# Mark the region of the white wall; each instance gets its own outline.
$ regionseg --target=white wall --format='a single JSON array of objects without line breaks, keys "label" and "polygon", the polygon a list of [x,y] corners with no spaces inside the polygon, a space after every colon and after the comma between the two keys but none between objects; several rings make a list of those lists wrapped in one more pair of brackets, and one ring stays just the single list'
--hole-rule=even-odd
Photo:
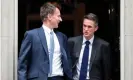
[{"label": "white wall", "polygon": [[[18,13],[17,15],[18,9],[18,0],[0,0],[0,80],[17,80],[16,78],[17,72],[16,74],[17,66],[17,53],[18,33],[18,23],[17,25],[18,19],[17,21]],[[121,80],[133,80],[133,41],[132,43],[133,39],[133,0],[121,0],[120,2],[121,6],[120,11],[121,11],[120,22],[120,32],[121,30],[120,37],[121,61]]]},{"label": "white wall", "polygon": [[18,32],[16,31],[18,31],[17,22],[17,16],[18,18],[17,11],[18,13],[17,6],[17,0],[0,0],[0,73],[1,73],[0,75],[0,79],[3,80],[15,80],[16,78],[16,70],[17,66],[16,64],[17,62],[16,63],[17,59],[17,36]]},{"label": "white wall", "polygon": [[120,25],[121,31],[121,39],[120,37],[121,45],[120,43],[121,49],[121,80],[133,80],[133,0],[121,0],[121,14],[120,12],[121,16],[121,20],[120,18],[121,22],[121,27]]}]

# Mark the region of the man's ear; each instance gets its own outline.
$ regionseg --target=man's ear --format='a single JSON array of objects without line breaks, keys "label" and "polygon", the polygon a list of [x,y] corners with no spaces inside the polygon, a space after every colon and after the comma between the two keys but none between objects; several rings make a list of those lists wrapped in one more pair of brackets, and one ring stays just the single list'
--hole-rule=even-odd
[{"label": "man's ear", "polygon": [[97,25],[95,28],[95,31],[97,31],[99,27]]},{"label": "man's ear", "polygon": [[48,16],[47,16],[50,21],[52,18],[52,14],[48,14]]}]

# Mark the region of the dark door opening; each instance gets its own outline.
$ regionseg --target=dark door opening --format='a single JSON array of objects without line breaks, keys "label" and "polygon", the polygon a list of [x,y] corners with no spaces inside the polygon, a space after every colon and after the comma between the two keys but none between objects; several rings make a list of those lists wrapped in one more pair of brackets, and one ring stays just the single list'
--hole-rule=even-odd
[{"label": "dark door opening", "polygon": [[[120,0],[73,0],[75,1],[69,0],[71,2],[64,2],[64,0],[57,0],[61,5],[62,9],[61,12],[64,17],[63,21],[64,22],[60,23],[58,30],[66,34],[68,38],[69,37],[72,37],[78,35],[79,35],[82,33],[81,26],[82,22],[81,18],[83,15],[84,14],[89,13],[93,13],[97,15],[99,19],[99,30],[94,34],[104,39],[110,43],[111,47],[113,60],[112,63],[113,67],[112,72],[112,80],[120,80],[120,52],[119,45],[120,27]],[[25,31],[28,30],[39,27],[41,27],[42,24],[40,20],[39,13],[40,6],[45,2],[50,1],[57,1],[55,0],[19,0],[18,3],[18,42],[18,51],[19,51],[22,40],[24,36]],[[76,15],[80,17],[78,21],[77,18],[78,17],[73,17],[73,15]],[[78,6],[81,2],[82,4]],[[79,12],[81,13],[76,13]],[[31,18],[33,19],[30,19]]]}]

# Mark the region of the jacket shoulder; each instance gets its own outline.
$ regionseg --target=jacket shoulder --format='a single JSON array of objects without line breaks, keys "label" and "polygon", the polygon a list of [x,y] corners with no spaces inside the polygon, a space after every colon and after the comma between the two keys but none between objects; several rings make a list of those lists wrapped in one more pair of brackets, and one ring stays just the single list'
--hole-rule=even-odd
[{"label": "jacket shoulder", "polygon": [[105,45],[110,45],[108,44],[110,43],[105,40],[98,37],[95,37],[95,41],[96,40],[102,44]]},{"label": "jacket shoulder", "polygon": [[83,37],[81,36],[74,36],[76,37],[71,37],[67,40],[70,41],[77,41]]},{"label": "jacket shoulder", "polygon": [[67,36],[63,33],[58,31],[54,32],[58,35],[64,37],[62,38],[67,38]]}]

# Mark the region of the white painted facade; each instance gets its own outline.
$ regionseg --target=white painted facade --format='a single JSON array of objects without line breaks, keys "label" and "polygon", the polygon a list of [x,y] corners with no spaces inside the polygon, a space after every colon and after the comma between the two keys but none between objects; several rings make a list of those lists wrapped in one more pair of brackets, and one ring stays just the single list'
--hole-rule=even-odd
[{"label": "white painted facade", "polygon": [[18,28],[17,24],[18,20],[17,21],[18,15],[18,0],[0,0],[0,80],[17,80],[16,75],[17,75],[16,71],[17,67],[17,58],[18,50],[17,52],[18,46],[17,48],[18,39],[17,34],[18,36]]},{"label": "white painted facade", "polygon": [[[18,45],[18,10],[18,0],[0,0],[0,80],[17,80],[17,63]],[[133,80],[133,41],[132,43],[133,39],[133,0],[121,0],[120,3],[120,47],[121,67],[121,80]]]}]

